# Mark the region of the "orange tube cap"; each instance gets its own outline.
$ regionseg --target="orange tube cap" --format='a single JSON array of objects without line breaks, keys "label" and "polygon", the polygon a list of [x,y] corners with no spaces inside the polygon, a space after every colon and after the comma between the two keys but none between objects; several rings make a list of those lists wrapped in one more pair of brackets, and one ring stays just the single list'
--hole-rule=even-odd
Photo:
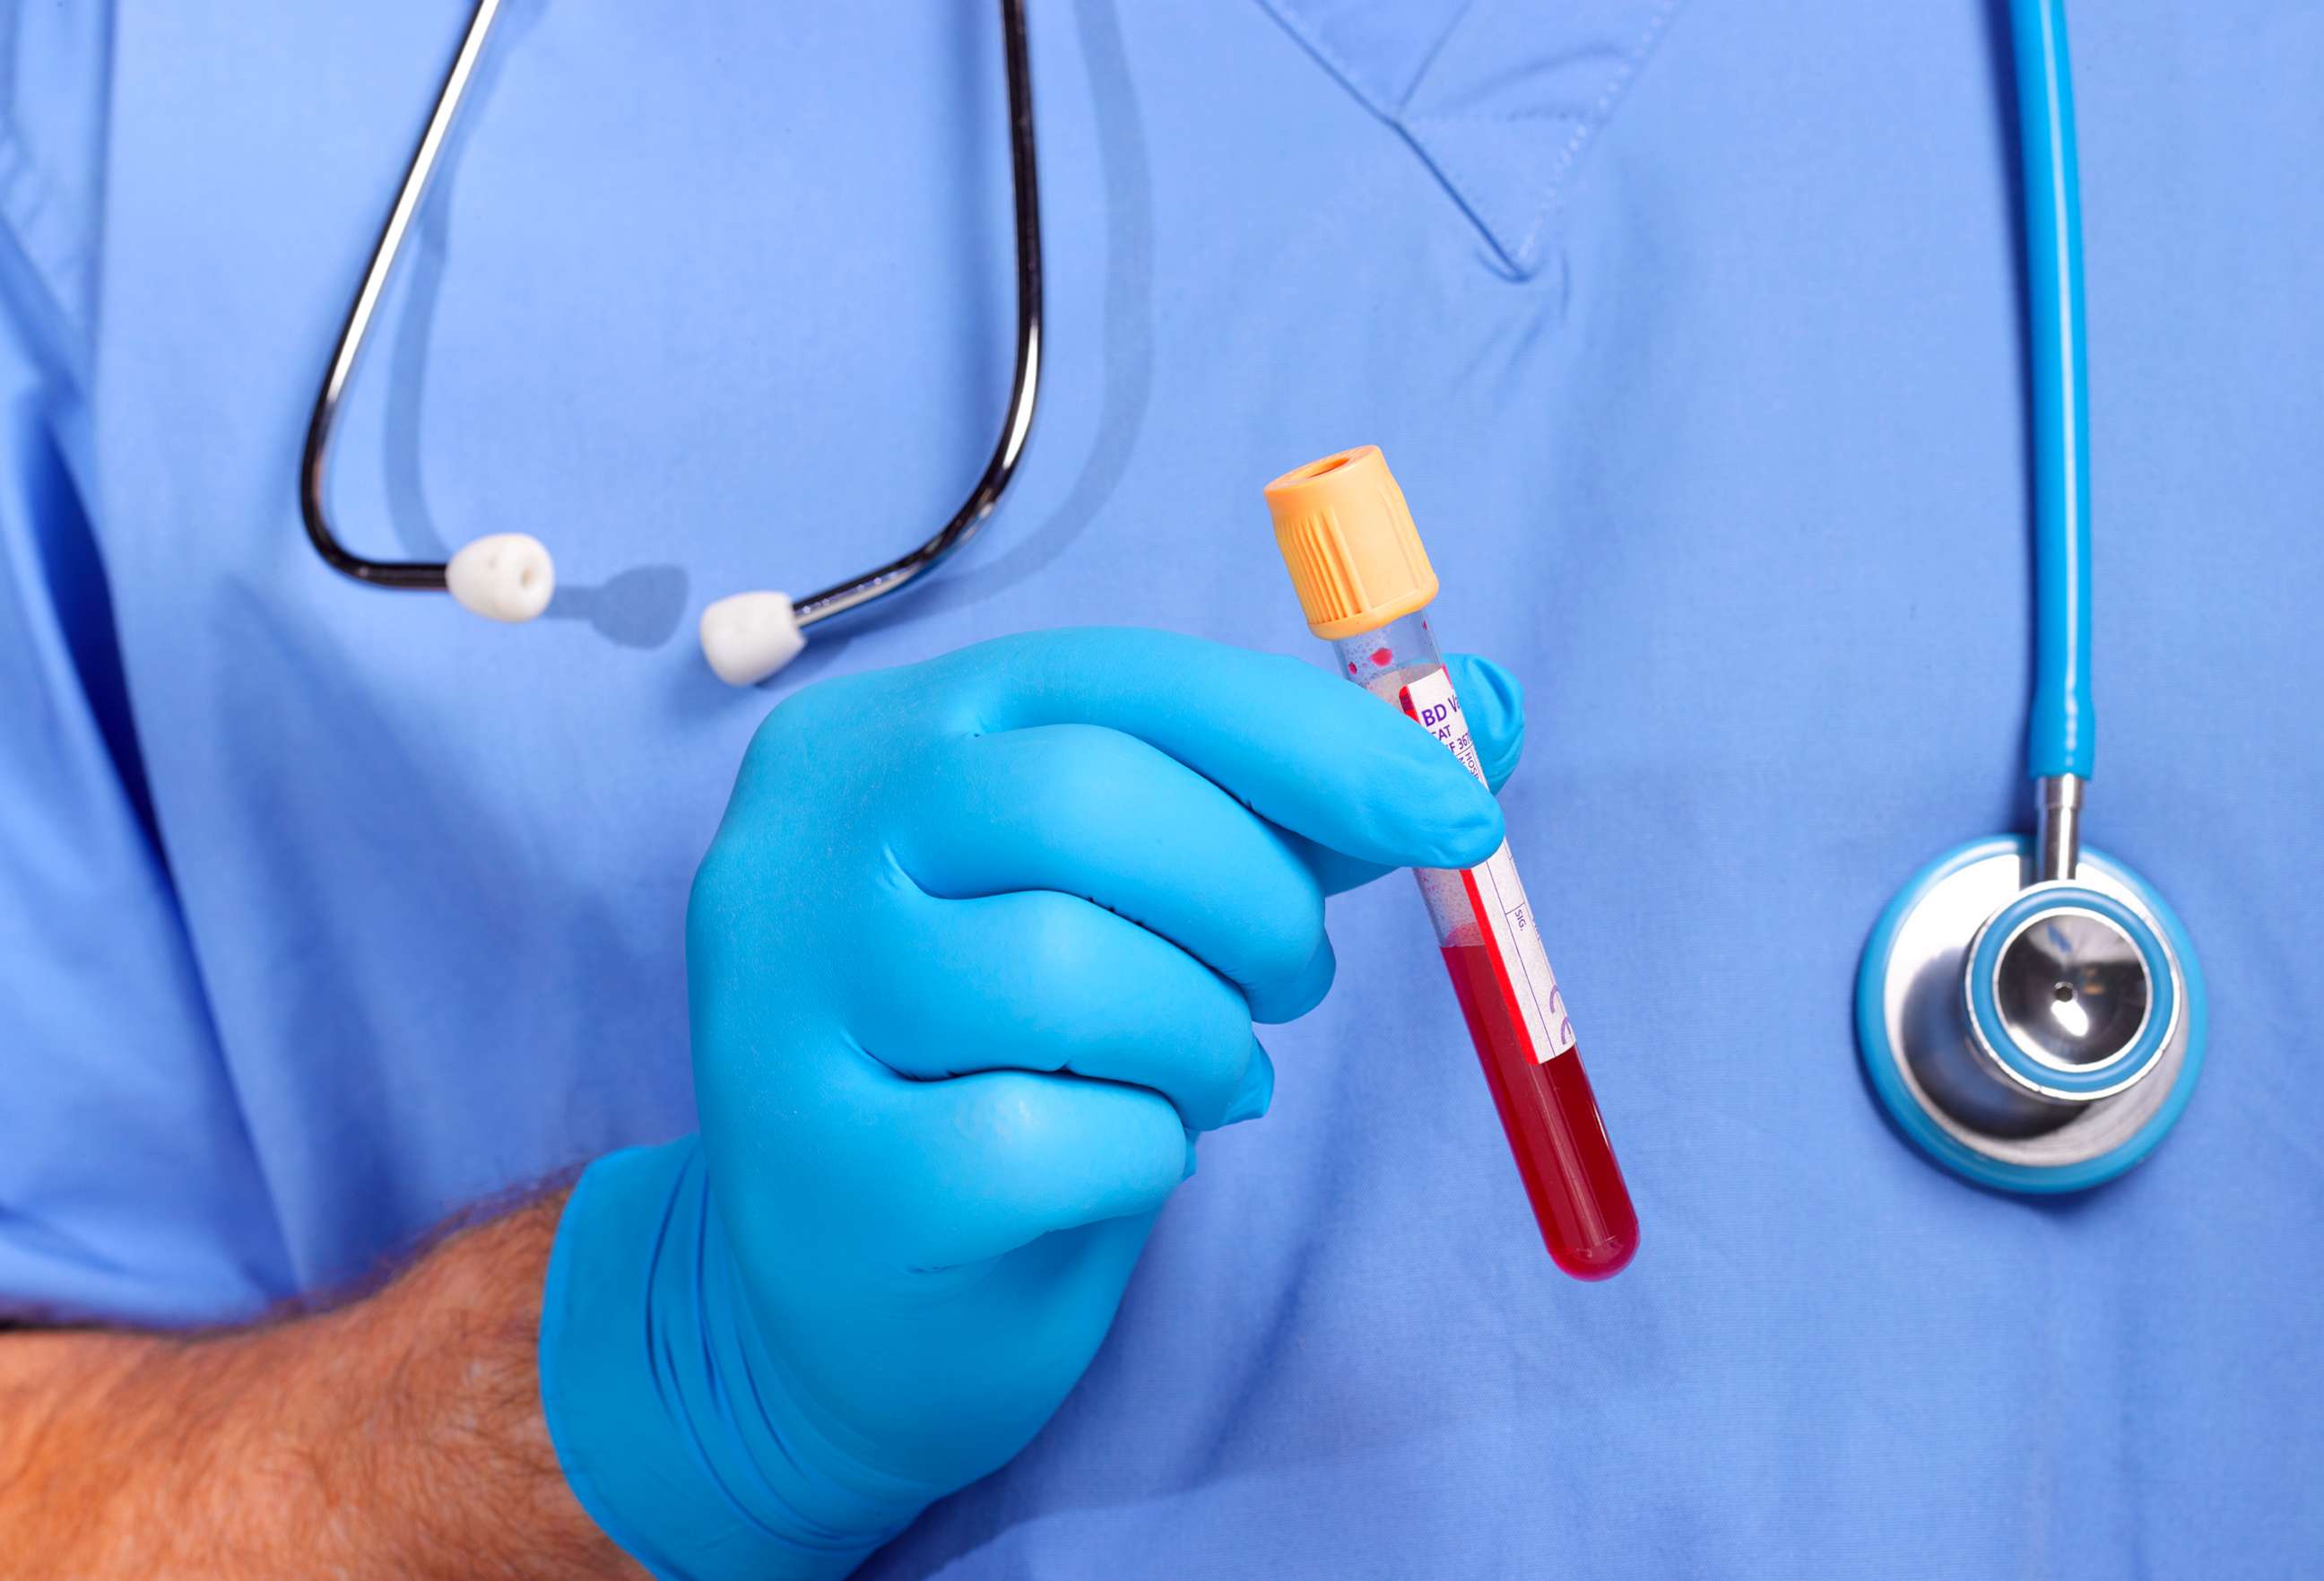
[{"label": "orange tube cap", "polygon": [[1336,453],[1287,472],[1265,487],[1278,546],[1313,633],[1332,642],[1377,628],[1430,604],[1440,588],[1403,495],[1377,446],[1367,445]]}]

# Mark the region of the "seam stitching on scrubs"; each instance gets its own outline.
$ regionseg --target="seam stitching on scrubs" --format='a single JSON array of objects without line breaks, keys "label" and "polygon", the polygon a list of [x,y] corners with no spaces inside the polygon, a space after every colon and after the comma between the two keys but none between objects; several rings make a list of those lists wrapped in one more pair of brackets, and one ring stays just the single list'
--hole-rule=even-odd
[{"label": "seam stitching on scrubs", "polygon": [[[1597,131],[1606,125],[1628,86],[1634,82],[1684,0],[1658,0],[1635,42],[1618,61],[1588,112],[1536,111],[1431,115],[1406,114],[1410,95],[1393,104],[1367,88],[1350,62],[1299,15],[1287,12],[1278,0],[1260,0],[1267,13],[1323,65],[1358,103],[1397,133],[1445,188],[1454,203],[1483,236],[1488,247],[1513,276],[1525,280],[1535,273],[1534,254],[1545,230],[1563,208],[1563,186]],[[1484,121],[1514,124],[1530,120],[1563,120],[1573,122],[1575,129],[1549,167],[1540,215],[1514,248],[1508,246],[1452,174],[1449,162],[1416,134],[1416,126]],[[1444,42],[1441,39],[1425,62],[1432,65]],[[1465,5],[1454,26],[1469,13]]]},{"label": "seam stitching on scrubs", "polygon": [[1582,112],[1544,108],[1538,109],[1488,111],[1484,110],[1422,113],[1408,117],[1411,121],[1434,125],[1488,121],[1522,122],[1535,120],[1557,120],[1586,123],[1594,112]]},{"label": "seam stitching on scrubs", "polygon": [[1512,274],[1523,273],[1517,260],[1506,250],[1488,223],[1412,131],[1410,122],[1399,106],[1393,111],[1364,87],[1347,60],[1298,16],[1287,14],[1276,0],[1259,0],[1266,10],[1296,42],[1315,58],[1360,106],[1392,130],[1445,190],[1452,201],[1482,236],[1487,247]]},{"label": "seam stitching on scrubs", "polygon": [[1517,251],[1520,262],[1529,256],[1548,224],[1563,208],[1563,184],[1596,132],[1609,121],[1613,110],[1637,76],[1683,0],[1662,0],[1627,58],[1611,75],[1588,116],[1578,126],[1549,173],[1547,205]]},{"label": "seam stitching on scrubs", "polygon": [[1475,0],[1462,0],[1462,4],[1434,42],[1412,74],[1397,106],[1399,114],[1410,104],[1412,96],[1427,79],[1431,70],[1446,46],[1475,9]]}]

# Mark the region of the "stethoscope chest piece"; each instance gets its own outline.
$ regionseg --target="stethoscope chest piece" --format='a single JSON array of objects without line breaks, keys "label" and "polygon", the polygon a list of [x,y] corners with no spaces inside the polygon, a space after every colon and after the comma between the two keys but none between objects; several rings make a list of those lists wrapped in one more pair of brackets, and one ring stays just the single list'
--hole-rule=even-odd
[{"label": "stethoscope chest piece", "polygon": [[1926,1153],[1960,1175],[1992,1188],[2028,1193],[2074,1191],[2111,1179],[2146,1155],[2179,1116],[2200,1071],[2207,1033],[2201,975],[2185,932],[2165,904],[2137,874],[2100,853],[2082,848],[2073,879],[2027,883],[2035,855],[2032,842],[2006,835],[1976,842],[1942,856],[1918,873],[1881,917],[1866,948],[1858,982],[1858,1042],[1872,1085],[1896,1124]]}]

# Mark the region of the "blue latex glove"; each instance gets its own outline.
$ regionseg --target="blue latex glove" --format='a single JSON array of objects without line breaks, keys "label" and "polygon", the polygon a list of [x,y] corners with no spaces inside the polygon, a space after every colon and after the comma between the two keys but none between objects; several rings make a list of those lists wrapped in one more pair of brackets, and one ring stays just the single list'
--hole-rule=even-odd
[{"label": "blue latex glove", "polygon": [[[936,1499],[1002,1465],[1049,1419],[1103,1339],[1156,1210],[1194,1168],[1194,1135],[1266,1111],[1275,1077],[1251,1023],[1296,1018],[1321,1000],[1333,975],[1323,897],[1391,866],[1481,862],[1502,837],[1496,803],[1432,737],[1377,699],[1312,665],[1154,632],[1087,629],[1003,638],[913,667],[820,683],[783,702],[760,729],[693,892],[687,935],[700,1137],[608,1156],[585,1173],[563,1216],[544,1303],[542,1392],[561,1464],[604,1530],[663,1578],[841,1576]],[[1452,661],[1472,731],[1496,785],[1514,763],[1523,729],[1517,689],[1503,670],[1460,657]]]}]

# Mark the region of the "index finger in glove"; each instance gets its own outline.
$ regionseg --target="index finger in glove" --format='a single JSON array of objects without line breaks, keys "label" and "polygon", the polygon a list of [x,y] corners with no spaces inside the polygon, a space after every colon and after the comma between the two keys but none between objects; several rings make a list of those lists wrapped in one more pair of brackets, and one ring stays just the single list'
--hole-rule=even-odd
[{"label": "index finger in glove", "polygon": [[1087,627],[999,639],[932,661],[931,672],[957,674],[973,729],[988,732],[1070,723],[1097,724],[1140,738],[1213,781],[1268,821],[1324,850],[1379,865],[1467,866],[1486,859],[1501,839],[1501,818],[1491,796],[1429,734],[1343,681],[1301,661],[1164,632]]},{"label": "index finger in glove", "polygon": [[[1514,771],[1521,754],[1526,727],[1523,691],[1514,676],[1499,665],[1471,654],[1447,654],[1446,667],[1462,704],[1462,712],[1489,788],[1497,794]],[[1293,837],[1293,843],[1327,894],[1341,892],[1372,881],[1391,869]]]}]

